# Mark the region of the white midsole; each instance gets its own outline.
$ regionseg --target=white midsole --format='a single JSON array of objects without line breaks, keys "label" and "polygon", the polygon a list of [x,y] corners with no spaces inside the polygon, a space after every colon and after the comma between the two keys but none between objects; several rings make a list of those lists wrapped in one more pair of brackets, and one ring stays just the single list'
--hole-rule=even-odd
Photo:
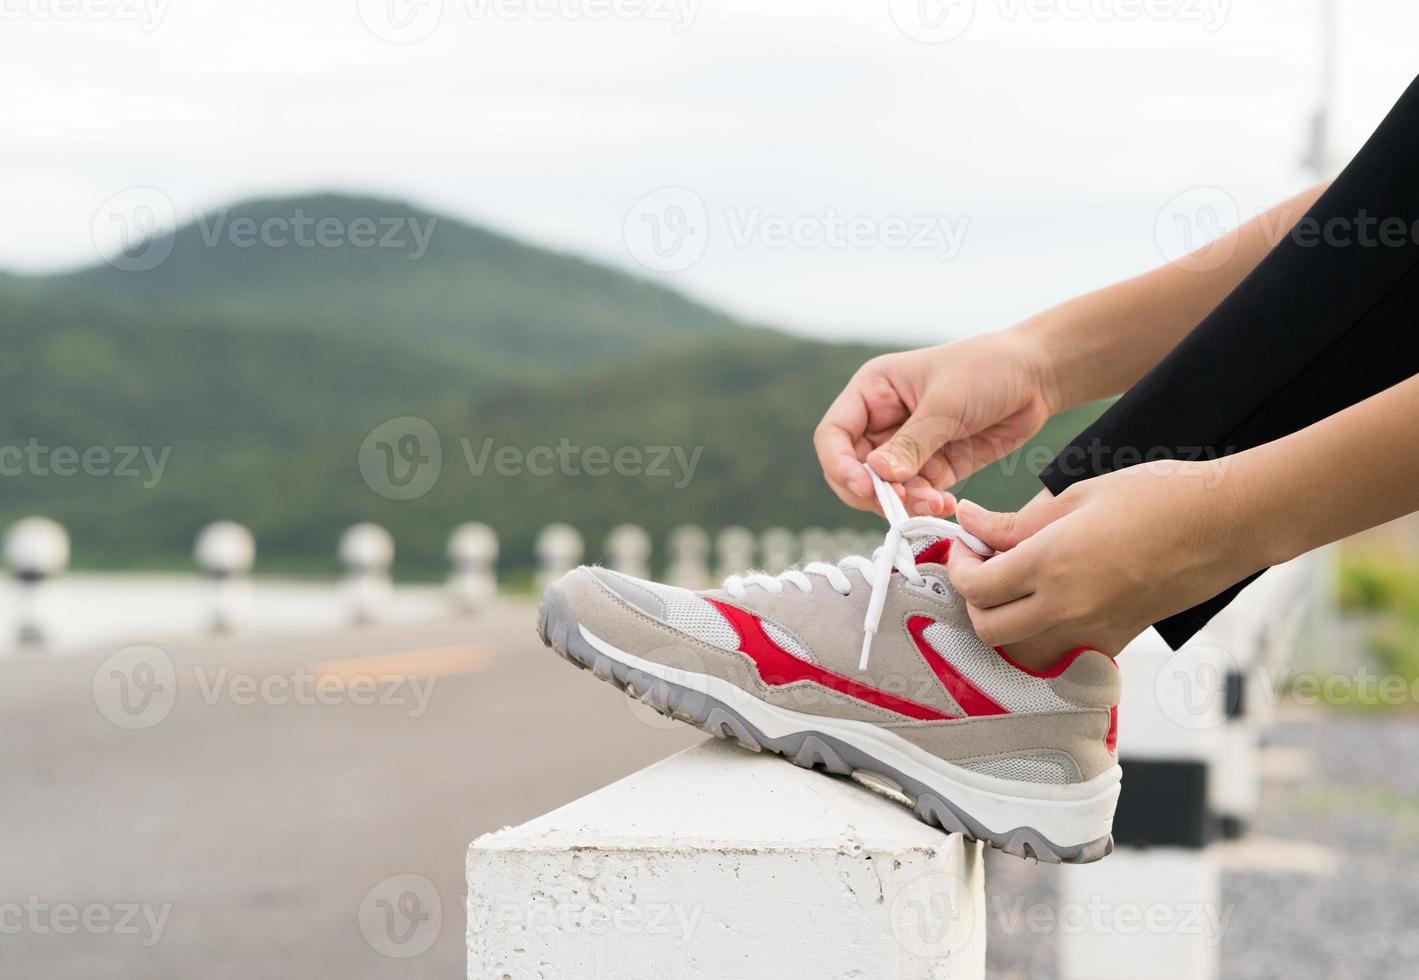
[{"label": "white midsole", "polygon": [[1033,783],[1002,779],[964,769],[939,758],[889,730],[867,722],[812,715],[773,705],[718,677],[681,670],[646,660],[613,646],[578,624],[582,636],[599,652],[624,665],[712,697],[734,709],[768,738],[817,731],[847,743],[927,786],[987,828],[1000,834],[1021,827],[1031,827],[1057,846],[1073,846],[1092,842],[1110,833],[1123,770],[1117,765],[1088,781],[1066,785]]}]

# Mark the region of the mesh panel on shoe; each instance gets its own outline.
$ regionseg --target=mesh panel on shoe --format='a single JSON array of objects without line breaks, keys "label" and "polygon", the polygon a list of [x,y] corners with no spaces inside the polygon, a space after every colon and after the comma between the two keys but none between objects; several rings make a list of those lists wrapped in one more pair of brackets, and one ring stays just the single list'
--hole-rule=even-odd
[{"label": "mesh panel on shoe", "polygon": [[1041,757],[1008,757],[973,763],[963,763],[962,767],[978,773],[998,778],[1035,783],[1066,784],[1073,781],[1069,767],[1057,759]]},{"label": "mesh panel on shoe", "polygon": [[996,650],[971,632],[937,621],[924,629],[922,635],[935,650],[976,686],[998,704],[1010,711],[1028,713],[1072,710],[1077,707],[1057,694],[1046,679],[1030,675],[1004,660]]},{"label": "mesh panel on shoe", "polygon": [[811,663],[818,663],[818,661],[798,638],[781,627],[765,619],[761,619],[761,625],[765,632],[772,640],[786,651],[801,659]]},{"label": "mesh panel on shoe", "polygon": [[944,538],[928,536],[912,539],[911,544],[911,548],[913,555],[918,556],[932,546],[940,542]]},{"label": "mesh panel on shoe", "polygon": [[739,649],[739,637],[733,627],[713,605],[697,594],[686,589],[643,580],[636,580],[638,585],[657,596],[665,605],[665,622],[674,628],[721,649],[732,651]]}]

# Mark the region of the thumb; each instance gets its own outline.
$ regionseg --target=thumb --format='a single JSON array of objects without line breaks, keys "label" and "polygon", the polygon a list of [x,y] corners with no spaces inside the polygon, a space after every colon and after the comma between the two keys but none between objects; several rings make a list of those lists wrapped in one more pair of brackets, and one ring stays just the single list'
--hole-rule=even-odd
[{"label": "thumb", "polygon": [[888,475],[892,481],[902,482],[918,474],[935,452],[948,442],[963,436],[963,428],[959,421],[940,416],[927,416],[918,414],[909,418],[887,442],[869,454],[868,461],[880,475]]},{"label": "thumb", "polygon": [[1045,513],[1049,508],[1031,505],[1018,512],[992,512],[969,500],[960,500],[957,505],[956,516],[962,528],[979,538],[996,551],[1005,551],[1014,547],[1038,531],[1053,519],[1053,515]]}]

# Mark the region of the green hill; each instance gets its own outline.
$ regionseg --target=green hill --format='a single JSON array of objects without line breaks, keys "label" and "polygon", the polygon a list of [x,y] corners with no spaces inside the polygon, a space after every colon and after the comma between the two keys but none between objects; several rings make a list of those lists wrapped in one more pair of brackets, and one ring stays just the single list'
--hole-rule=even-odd
[{"label": "green hill", "polygon": [[[819,343],[738,324],[659,287],[571,258],[548,253],[442,218],[426,255],[411,263],[348,246],[308,250],[208,246],[193,227],[179,231],[169,260],[149,273],[125,273],[105,266],[59,276],[0,279],[0,381],[7,395],[0,417],[0,443],[38,458],[0,476],[0,523],[38,511],[70,527],[77,565],[187,567],[193,533],[204,523],[225,516],[253,527],[263,570],[331,570],[339,530],[356,520],[379,520],[396,534],[401,575],[440,575],[446,534],[460,520],[485,519],[502,533],[506,568],[526,567],[538,528],[563,519],[583,529],[594,552],[606,530],[619,521],[637,521],[659,535],[678,523],[876,527],[880,519],[846,511],[822,485],[809,441],[816,418],[871,348]],[[429,420],[442,444],[442,470],[430,491],[414,500],[387,500],[360,475],[360,448],[376,425],[405,415]],[[230,214],[329,213],[338,206],[348,219],[400,206],[351,198],[314,198],[236,206]],[[971,481],[971,495],[987,504],[1018,505],[1038,487],[1028,473],[986,472]],[[1053,422],[1046,441],[1058,445],[1083,415]],[[91,453],[91,466],[65,464],[65,453]],[[605,472],[619,451],[623,473]],[[138,453],[120,468],[127,446]]]},{"label": "green hill", "polygon": [[155,313],[216,317],[236,323],[284,323],[313,331],[470,358],[518,369],[571,367],[632,354],[681,339],[746,333],[743,325],[663,287],[575,257],[539,249],[483,229],[400,202],[338,195],[250,201],[209,212],[186,224],[151,254],[171,253],[152,269],[128,272],[105,264],[33,281],[58,296],[98,298]]}]

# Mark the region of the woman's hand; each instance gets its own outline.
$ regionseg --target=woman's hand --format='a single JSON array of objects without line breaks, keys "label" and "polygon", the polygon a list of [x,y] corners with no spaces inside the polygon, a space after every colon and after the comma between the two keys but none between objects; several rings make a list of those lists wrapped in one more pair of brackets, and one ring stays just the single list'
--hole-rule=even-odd
[{"label": "woman's hand", "polygon": [[1002,553],[984,560],[966,548],[951,549],[948,569],[953,584],[965,599],[974,628],[989,643],[1003,647],[1028,666],[1045,666],[1068,650],[1083,644],[1113,655],[1151,624],[1204,601],[1272,562],[1272,550],[1250,513],[1248,480],[1229,478],[1230,457],[1206,462],[1166,461],[1142,464],[1075,484],[1057,498],[1044,491],[1018,513],[995,513],[963,500],[956,515],[962,526]]},{"label": "woman's hand", "polygon": [[1017,331],[1001,331],[947,345],[879,356],[865,363],[827,410],[813,438],[825,479],[842,500],[859,509],[877,510],[870,482],[860,463],[866,461],[903,496],[909,514],[949,515],[956,501],[943,490],[1028,441],[1055,410],[1046,391],[1050,383],[1049,359],[1037,343]]}]

